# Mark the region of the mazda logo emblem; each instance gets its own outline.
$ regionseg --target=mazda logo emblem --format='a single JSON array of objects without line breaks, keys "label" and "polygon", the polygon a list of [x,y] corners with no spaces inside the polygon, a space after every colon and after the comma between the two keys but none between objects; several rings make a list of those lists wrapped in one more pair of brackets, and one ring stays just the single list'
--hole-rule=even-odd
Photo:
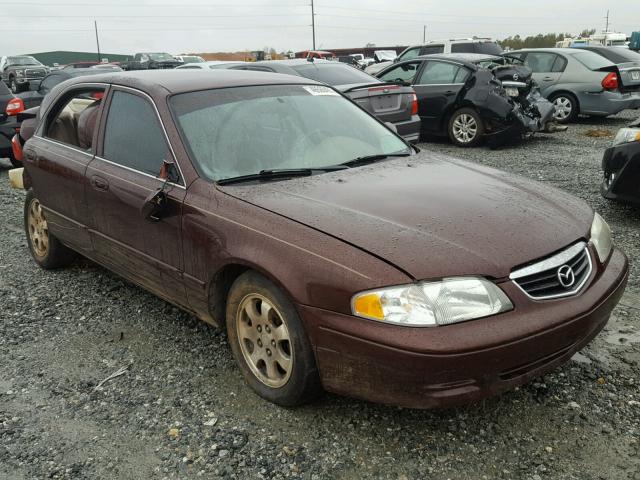
[{"label": "mazda logo emblem", "polygon": [[563,287],[568,288],[572,287],[575,282],[575,274],[572,268],[568,265],[564,265],[559,268],[557,272],[557,276],[558,280]]},{"label": "mazda logo emblem", "polygon": [[513,75],[513,79],[514,81],[518,81],[519,77],[519,76],[517,73]]}]

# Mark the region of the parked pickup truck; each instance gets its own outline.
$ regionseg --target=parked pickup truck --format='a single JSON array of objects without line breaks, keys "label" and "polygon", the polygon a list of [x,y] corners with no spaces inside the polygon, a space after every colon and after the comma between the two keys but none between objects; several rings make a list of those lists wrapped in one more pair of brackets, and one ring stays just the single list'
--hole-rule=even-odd
[{"label": "parked pickup truck", "polygon": [[0,58],[0,74],[2,79],[10,88],[13,93],[17,93],[28,89],[30,82],[36,80],[40,81],[49,72],[49,68],[31,56],[4,56]]},{"label": "parked pickup truck", "polygon": [[140,70],[163,69],[172,69],[182,64],[183,63],[175,59],[172,55],[163,52],[157,53],[141,52],[143,53],[136,53],[133,60],[129,62],[125,62],[120,65],[124,70]]}]

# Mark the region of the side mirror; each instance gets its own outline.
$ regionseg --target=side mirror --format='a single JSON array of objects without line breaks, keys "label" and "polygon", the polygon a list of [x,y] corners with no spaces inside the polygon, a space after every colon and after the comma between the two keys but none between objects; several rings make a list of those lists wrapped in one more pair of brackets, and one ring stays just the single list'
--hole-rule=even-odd
[{"label": "side mirror", "polygon": [[155,222],[159,221],[167,205],[167,195],[162,189],[158,189],[147,197],[141,209],[141,213],[144,218],[150,221]]},{"label": "side mirror", "polygon": [[164,159],[160,171],[159,178],[166,180],[173,183],[177,183],[180,178],[177,167],[173,161]]}]

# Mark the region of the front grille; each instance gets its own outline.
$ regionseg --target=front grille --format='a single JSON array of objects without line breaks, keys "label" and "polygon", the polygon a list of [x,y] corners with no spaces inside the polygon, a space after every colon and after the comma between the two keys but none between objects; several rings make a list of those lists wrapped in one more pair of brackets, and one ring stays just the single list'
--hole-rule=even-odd
[{"label": "front grille", "polygon": [[586,244],[581,242],[553,256],[513,272],[510,277],[528,296],[536,300],[558,298],[577,294],[585,284],[592,272],[592,262]]},{"label": "front grille", "polygon": [[46,72],[44,69],[26,69],[25,74],[27,77],[32,78],[41,78],[45,76]]}]

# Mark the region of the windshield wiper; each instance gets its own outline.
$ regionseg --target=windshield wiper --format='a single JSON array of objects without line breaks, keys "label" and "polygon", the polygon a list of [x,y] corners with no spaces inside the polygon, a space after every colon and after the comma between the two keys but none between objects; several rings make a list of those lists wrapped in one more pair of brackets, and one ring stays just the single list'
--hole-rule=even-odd
[{"label": "windshield wiper", "polygon": [[273,169],[265,169],[257,173],[222,179],[216,182],[220,185],[224,185],[258,180],[284,178],[304,176],[310,176],[314,174],[347,169],[350,166],[344,165],[336,165],[327,167],[307,168]]},{"label": "windshield wiper", "polygon": [[358,157],[354,159],[348,161],[341,164],[340,165],[351,167],[363,165],[392,157],[405,157],[413,155],[409,152],[404,152],[402,153],[384,154],[380,154],[364,156]]}]

